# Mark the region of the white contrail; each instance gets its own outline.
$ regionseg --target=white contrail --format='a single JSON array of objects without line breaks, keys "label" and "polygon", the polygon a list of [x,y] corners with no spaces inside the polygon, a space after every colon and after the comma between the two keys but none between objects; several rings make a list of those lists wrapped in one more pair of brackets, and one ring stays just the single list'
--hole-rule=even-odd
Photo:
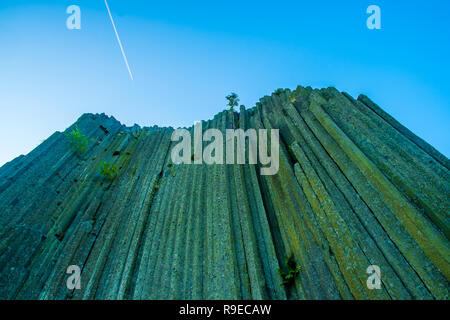
[{"label": "white contrail", "polygon": [[126,56],[121,42],[112,16],[108,5],[107,0],[105,0],[105,4],[109,15],[115,32],[117,38],[122,54],[131,79],[132,80],[133,80],[133,76],[131,70],[129,66],[128,61]]}]

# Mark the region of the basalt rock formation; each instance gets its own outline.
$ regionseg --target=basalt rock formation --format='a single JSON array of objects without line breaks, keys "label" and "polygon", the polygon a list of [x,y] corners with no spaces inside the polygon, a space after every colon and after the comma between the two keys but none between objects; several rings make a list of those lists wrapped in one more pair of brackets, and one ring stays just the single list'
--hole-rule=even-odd
[{"label": "basalt rock formation", "polygon": [[[254,108],[233,113],[226,111],[203,123],[203,129],[216,128],[224,130],[235,125],[245,129],[275,128],[280,130],[280,169],[276,176],[260,176],[259,165],[172,165],[170,156],[172,128],[125,127],[113,118],[102,115],[84,114],[67,132],[77,127],[90,138],[86,151],[80,154],[70,149],[65,134],[57,132],[26,156],[20,157],[0,168],[0,298],[5,299],[449,299],[449,255],[450,161],[395,120],[363,94],[356,99],[333,88],[318,90],[300,87],[293,91],[287,90],[262,98]],[[66,285],[67,269],[71,264],[81,268],[81,289],[69,290]],[[372,265],[380,266],[381,289],[369,289],[367,268]],[[99,174],[99,166],[104,160],[119,168],[113,180]],[[289,260],[301,269],[287,285],[281,283],[291,267],[285,262]]]}]

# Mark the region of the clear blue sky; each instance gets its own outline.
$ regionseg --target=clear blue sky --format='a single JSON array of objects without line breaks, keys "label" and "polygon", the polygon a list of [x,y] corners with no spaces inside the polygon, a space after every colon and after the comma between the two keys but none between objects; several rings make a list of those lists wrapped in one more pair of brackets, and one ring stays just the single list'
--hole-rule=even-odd
[{"label": "clear blue sky", "polygon": [[[449,129],[450,109],[450,1],[436,0],[420,1],[416,0],[276,1],[140,1],[108,0],[134,76],[134,82],[129,79],[103,0],[42,1],[38,0],[0,0],[0,165],[32,149],[56,130],[64,130],[84,112],[105,112],[126,124],[183,126],[192,124],[195,120],[208,119],[225,108],[225,95],[232,91],[237,91],[246,107],[252,107],[258,99],[280,87],[294,88],[299,85],[318,87],[334,86],[355,96],[364,92],[397,119],[446,155],[450,155]],[[366,8],[373,3],[381,7],[383,30],[368,30],[366,26]],[[82,30],[66,29],[66,8],[73,4],[80,6],[82,13]]]}]

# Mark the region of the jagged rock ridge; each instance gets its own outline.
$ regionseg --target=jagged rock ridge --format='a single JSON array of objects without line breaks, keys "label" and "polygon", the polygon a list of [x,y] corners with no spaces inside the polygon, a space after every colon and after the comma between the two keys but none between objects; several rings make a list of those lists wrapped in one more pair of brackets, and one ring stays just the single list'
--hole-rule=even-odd
[{"label": "jagged rock ridge", "polygon": [[[449,160],[392,118],[362,94],[357,100],[332,88],[317,90],[299,87],[294,91],[286,91],[262,98],[255,108],[232,114],[226,110],[203,124],[203,128],[232,128],[232,120],[242,128],[280,128],[280,170],[276,176],[259,176],[258,165],[171,165],[170,153],[172,128],[128,128],[106,115],[84,114],[67,132],[77,127],[92,139],[85,154],[79,156],[69,149],[65,134],[57,132],[29,154],[0,167],[0,299],[354,299],[449,299]],[[293,286],[284,288],[278,268],[287,271],[285,261],[290,255],[301,268]],[[66,286],[68,265],[78,265],[82,268],[81,290],[69,291]],[[371,265],[380,265],[382,284],[381,290],[369,290],[366,269]],[[118,176],[111,181],[99,175],[98,166],[104,160],[119,167]]]}]

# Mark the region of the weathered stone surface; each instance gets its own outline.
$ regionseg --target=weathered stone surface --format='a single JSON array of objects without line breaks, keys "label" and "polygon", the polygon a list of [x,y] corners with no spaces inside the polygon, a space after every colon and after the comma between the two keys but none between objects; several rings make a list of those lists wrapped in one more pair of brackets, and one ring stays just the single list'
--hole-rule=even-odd
[{"label": "weathered stone surface", "polygon": [[[396,121],[363,94],[357,100],[332,88],[317,90],[299,87],[294,91],[286,90],[261,99],[254,108],[231,114],[226,110],[203,124],[203,130],[214,127],[223,131],[236,125],[244,129],[280,128],[280,170],[276,176],[261,176],[258,165],[172,165],[170,157],[172,128],[125,127],[113,118],[102,115],[84,114],[66,133],[77,127],[91,139],[86,152],[78,154],[69,149],[66,135],[57,132],[29,154],[18,158],[0,168],[0,299],[355,299],[449,299],[449,229],[450,187],[449,160]],[[286,259],[291,256],[301,268],[293,286],[284,288],[278,268],[286,270]],[[81,266],[81,290],[69,291],[66,286],[68,265]],[[366,269],[371,265],[381,266],[381,290],[369,290]],[[118,167],[118,175],[112,180],[102,177],[97,169],[104,160]]]}]

